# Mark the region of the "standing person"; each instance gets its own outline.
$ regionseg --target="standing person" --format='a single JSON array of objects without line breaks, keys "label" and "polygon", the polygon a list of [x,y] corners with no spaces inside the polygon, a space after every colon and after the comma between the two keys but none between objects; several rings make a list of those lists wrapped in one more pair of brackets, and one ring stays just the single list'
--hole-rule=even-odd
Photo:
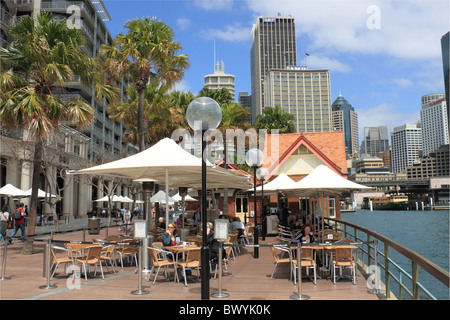
[{"label": "standing person", "polygon": [[122,213],[123,213],[123,217],[125,226],[125,231],[127,236],[129,232],[131,227],[130,228],[131,220],[131,213],[128,207],[129,206],[125,206]]},{"label": "standing person", "polygon": [[[14,225],[15,229],[11,235],[11,237],[14,237],[19,229],[21,230],[21,236],[24,237],[25,235],[25,212],[23,208],[23,203],[20,203],[14,212],[13,216],[14,220]],[[11,244],[11,239],[9,241]]]},{"label": "standing person", "polygon": [[7,239],[6,238],[6,232],[8,227],[9,215],[8,208],[5,204],[5,206],[3,206],[2,210],[0,213],[0,240],[3,238]]},{"label": "standing person", "polygon": [[285,204],[283,200],[280,204],[280,206],[277,211],[278,218],[279,220],[279,224],[283,226],[288,226],[288,212],[285,206]]}]

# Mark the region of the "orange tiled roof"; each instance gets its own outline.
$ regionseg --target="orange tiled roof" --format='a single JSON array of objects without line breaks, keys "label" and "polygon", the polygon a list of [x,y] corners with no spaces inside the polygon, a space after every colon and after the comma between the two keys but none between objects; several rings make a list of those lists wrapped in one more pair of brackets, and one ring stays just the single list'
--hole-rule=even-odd
[{"label": "orange tiled roof", "polygon": [[[265,162],[263,166],[269,169],[269,175],[272,176],[284,162],[288,159],[290,155],[298,149],[301,145],[305,146],[332,170],[346,178],[347,170],[344,136],[343,131],[334,131],[330,132],[300,133],[281,134],[277,135],[279,148],[272,150],[271,140],[275,135],[266,135],[265,151],[265,156],[270,155],[270,161]],[[299,176],[293,180],[299,180],[303,177]]]}]

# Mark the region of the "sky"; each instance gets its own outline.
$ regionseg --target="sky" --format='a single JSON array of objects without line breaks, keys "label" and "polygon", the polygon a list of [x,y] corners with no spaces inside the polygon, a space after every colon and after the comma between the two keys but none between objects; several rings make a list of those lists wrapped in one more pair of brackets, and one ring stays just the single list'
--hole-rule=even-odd
[{"label": "sky", "polygon": [[146,0],[103,0],[112,20],[105,23],[113,37],[120,32],[126,32],[123,25],[133,18],[155,17],[167,23],[174,31],[174,39],[180,42],[183,53],[188,55],[190,67],[176,89],[197,94],[203,87],[205,74],[214,73],[214,58],[225,63],[225,72],[235,76],[236,101],[239,92],[251,92],[250,60],[251,30],[258,16],[291,16],[295,18],[297,47],[297,65],[306,65],[310,69],[326,69],[330,70],[332,102],[341,94],[354,107],[359,119],[359,140],[363,140],[363,127],[386,125],[389,133],[397,126],[407,123],[416,123],[420,118],[421,96],[432,93],[444,93],[441,45],[441,37],[450,30],[450,0]]}]

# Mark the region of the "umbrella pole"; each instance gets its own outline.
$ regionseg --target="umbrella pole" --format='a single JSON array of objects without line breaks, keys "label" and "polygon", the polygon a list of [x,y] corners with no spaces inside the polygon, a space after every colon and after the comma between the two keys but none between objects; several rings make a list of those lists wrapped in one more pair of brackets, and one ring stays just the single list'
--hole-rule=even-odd
[{"label": "umbrella pole", "polygon": [[168,201],[169,194],[168,196],[169,190],[169,179],[168,170],[166,167],[165,172],[165,184],[166,202],[165,208],[166,210],[166,229],[169,223],[169,199]]}]

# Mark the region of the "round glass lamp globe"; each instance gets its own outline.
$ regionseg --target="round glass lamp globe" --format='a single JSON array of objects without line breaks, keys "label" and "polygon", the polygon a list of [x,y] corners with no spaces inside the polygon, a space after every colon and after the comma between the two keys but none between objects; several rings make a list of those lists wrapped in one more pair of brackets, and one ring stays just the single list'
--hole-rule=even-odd
[{"label": "round glass lamp globe", "polygon": [[203,130],[214,129],[218,127],[221,121],[222,117],[222,111],[218,103],[214,99],[207,97],[199,97],[192,101],[189,105],[186,113],[187,121],[190,127],[195,130]]},{"label": "round glass lamp globe", "polygon": [[257,167],[261,166],[264,160],[263,152],[260,149],[256,148],[251,148],[246,154],[246,164],[252,167]]},{"label": "round glass lamp globe", "polygon": [[257,169],[256,174],[256,175],[259,180],[264,180],[265,182],[269,174],[269,172],[267,168],[266,168],[261,167]]}]

